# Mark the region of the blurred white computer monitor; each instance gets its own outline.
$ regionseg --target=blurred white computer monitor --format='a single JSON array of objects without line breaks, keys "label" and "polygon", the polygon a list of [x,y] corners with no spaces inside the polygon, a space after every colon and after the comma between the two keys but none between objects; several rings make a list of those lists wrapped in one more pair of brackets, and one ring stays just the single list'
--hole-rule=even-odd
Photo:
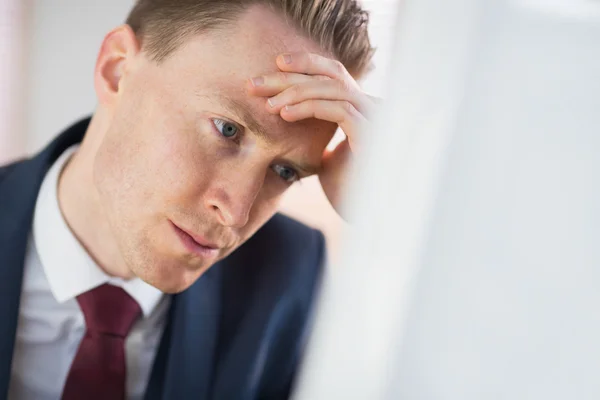
[{"label": "blurred white computer monitor", "polygon": [[345,239],[340,265],[331,266],[295,396],[296,400],[471,399],[600,399],[600,0],[402,0],[395,32],[396,40],[385,107],[364,133],[372,144],[358,162],[348,203],[354,226]]}]

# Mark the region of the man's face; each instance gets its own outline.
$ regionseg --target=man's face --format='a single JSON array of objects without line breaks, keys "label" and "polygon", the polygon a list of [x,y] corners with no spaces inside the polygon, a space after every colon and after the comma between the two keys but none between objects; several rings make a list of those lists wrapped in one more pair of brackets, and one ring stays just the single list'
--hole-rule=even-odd
[{"label": "man's face", "polygon": [[247,12],[239,21],[220,31],[191,38],[159,65],[140,53],[124,67],[115,102],[110,108],[110,125],[98,152],[94,167],[95,182],[106,216],[126,262],[134,274],[165,292],[178,292],[188,287],[214,263],[228,255],[257,231],[276,211],[281,196],[294,180],[304,177],[320,166],[321,156],[335,129],[335,125],[317,120],[289,123],[266,111],[264,98],[248,96],[246,89],[248,79],[276,71],[275,57],[283,52],[306,51],[324,54],[315,44],[299,36],[277,16],[263,9],[256,8]]}]

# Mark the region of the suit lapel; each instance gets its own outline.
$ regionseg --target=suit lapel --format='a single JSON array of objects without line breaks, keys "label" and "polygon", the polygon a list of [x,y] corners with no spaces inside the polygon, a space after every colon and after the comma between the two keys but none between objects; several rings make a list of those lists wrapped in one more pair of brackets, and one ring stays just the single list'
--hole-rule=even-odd
[{"label": "suit lapel", "polygon": [[47,171],[62,152],[72,145],[81,141],[90,119],[85,119],[74,125],[58,137],[42,152],[34,158],[11,165],[4,170],[0,182],[0,251],[0,398],[4,398],[7,394],[11,375],[12,359],[17,327],[25,258],[29,236],[32,224],[34,209],[41,183]]},{"label": "suit lapel", "polygon": [[0,398],[7,393],[11,374],[11,368],[17,325],[25,257],[29,234],[31,226],[33,210],[39,186],[40,178],[33,173],[37,170],[36,160],[31,160],[14,166],[7,174],[0,184],[0,240],[0,385]]},{"label": "suit lapel", "polygon": [[209,398],[215,361],[215,350],[219,325],[221,281],[221,271],[216,264],[187,290],[173,297],[168,323],[155,360],[152,374],[146,394],[146,400],[192,398],[205,399]]}]

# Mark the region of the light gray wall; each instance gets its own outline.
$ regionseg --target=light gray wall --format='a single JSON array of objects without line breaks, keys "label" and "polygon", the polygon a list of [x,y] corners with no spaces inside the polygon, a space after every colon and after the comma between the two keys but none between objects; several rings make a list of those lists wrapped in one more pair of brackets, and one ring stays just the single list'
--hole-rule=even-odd
[{"label": "light gray wall", "polygon": [[7,163],[22,155],[26,140],[22,127],[24,104],[24,94],[21,84],[25,75],[23,72],[25,51],[23,42],[25,29],[24,23],[25,19],[25,9],[22,0],[1,0],[0,5],[0,165]]},{"label": "light gray wall", "polygon": [[123,22],[134,1],[130,0],[105,0],[101,1],[81,0],[63,0],[59,1],[31,0],[30,7],[28,66],[26,84],[27,102],[25,126],[28,152],[37,151],[75,119],[92,113],[96,104],[95,94],[93,86],[93,71],[98,50],[104,36],[109,30]]}]

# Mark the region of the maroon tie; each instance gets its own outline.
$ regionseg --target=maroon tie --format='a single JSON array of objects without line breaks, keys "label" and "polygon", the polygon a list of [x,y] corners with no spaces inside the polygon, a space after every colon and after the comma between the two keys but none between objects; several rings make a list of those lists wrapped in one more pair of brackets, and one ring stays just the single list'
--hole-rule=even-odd
[{"label": "maroon tie", "polygon": [[126,378],[125,339],[136,319],[142,313],[139,304],[121,288],[105,284],[76,297],[84,315],[87,328],[70,369],[63,391],[62,400],[122,400],[126,399],[125,386]]}]

